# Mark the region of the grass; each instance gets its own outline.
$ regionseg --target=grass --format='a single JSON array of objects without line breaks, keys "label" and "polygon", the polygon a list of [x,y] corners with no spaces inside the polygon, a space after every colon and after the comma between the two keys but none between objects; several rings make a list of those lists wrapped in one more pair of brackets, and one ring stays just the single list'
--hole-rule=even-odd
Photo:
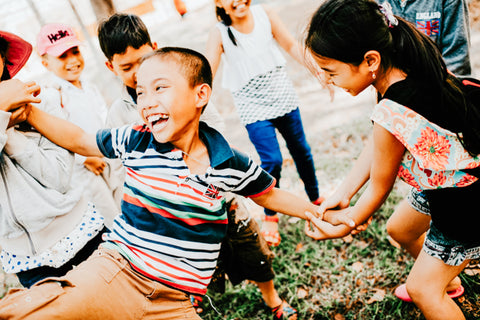
[{"label": "grass", "polygon": [[[279,247],[273,249],[275,253],[274,268],[276,274],[275,285],[281,296],[287,299],[299,312],[299,319],[425,319],[414,304],[402,302],[392,294],[396,286],[405,281],[414,260],[402,249],[396,248],[388,241],[385,224],[397,204],[404,196],[408,188],[399,181],[386,202],[376,214],[374,220],[367,230],[351,238],[322,241],[316,241],[304,235],[303,222],[284,216],[280,219],[282,242]],[[359,154],[370,130],[369,121],[365,119],[358,119],[352,125],[333,129],[316,139],[310,139],[317,167],[317,173],[324,189],[332,189],[347,173],[355,156]],[[254,284],[245,283],[233,287],[228,283],[224,294],[209,292],[215,306],[222,314],[216,313],[205,298],[202,304],[204,311],[201,315],[203,319],[270,319],[271,316],[263,304],[260,293]],[[480,292],[480,279],[478,275],[469,276],[463,272],[460,276],[466,291],[465,295],[457,301],[468,319],[480,319],[480,303],[478,299]],[[301,190],[301,185],[291,160],[287,160],[282,176],[282,187],[294,190]]]}]

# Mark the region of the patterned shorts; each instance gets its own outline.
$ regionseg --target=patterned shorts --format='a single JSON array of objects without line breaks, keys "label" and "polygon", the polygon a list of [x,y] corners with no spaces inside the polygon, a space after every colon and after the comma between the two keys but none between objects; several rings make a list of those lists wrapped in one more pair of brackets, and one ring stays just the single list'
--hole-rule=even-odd
[{"label": "patterned shorts", "polygon": [[407,200],[411,207],[417,211],[424,214],[429,216],[431,215],[428,201],[424,192],[420,191],[419,191],[415,188],[411,188],[410,192],[407,196]]},{"label": "patterned shorts", "polygon": [[480,259],[480,247],[477,242],[476,244],[463,242],[449,238],[438,230],[435,226],[431,224],[422,249],[429,255],[442,260],[445,264],[453,266],[458,266],[466,260],[476,259]]}]

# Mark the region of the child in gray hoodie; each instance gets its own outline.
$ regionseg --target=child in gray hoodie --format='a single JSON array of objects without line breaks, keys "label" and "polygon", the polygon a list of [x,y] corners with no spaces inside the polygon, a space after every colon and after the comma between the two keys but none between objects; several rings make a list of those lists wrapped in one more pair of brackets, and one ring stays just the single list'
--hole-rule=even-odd
[{"label": "child in gray hoodie", "polygon": [[40,87],[34,82],[25,83],[11,78],[21,69],[28,59],[32,50],[31,45],[16,35],[0,30],[0,60],[4,68],[0,70],[1,79],[0,86],[0,245],[0,260],[5,272],[16,274],[23,286],[28,287],[46,277],[61,276],[85,259],[93,252],[101,241],[101,234],[104,229],[103,219],[92,204],[87,201],[70,183],[74,160],[73,154],[54,144],[24,123],[30,109],[30,103],[40,103],[38,106],[47,112],[58,115],[60,103],[58,93],[44,91],[40,95]]}]

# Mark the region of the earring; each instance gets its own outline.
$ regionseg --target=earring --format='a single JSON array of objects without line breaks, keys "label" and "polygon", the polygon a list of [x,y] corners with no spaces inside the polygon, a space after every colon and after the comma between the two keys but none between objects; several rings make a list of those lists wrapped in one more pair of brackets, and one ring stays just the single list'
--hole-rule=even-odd
[{"label": "earring", "polygon": [[372,72],[372,79],[375,80],[376,78],[376,73],[375,75],[374,71],[370,71]]}]

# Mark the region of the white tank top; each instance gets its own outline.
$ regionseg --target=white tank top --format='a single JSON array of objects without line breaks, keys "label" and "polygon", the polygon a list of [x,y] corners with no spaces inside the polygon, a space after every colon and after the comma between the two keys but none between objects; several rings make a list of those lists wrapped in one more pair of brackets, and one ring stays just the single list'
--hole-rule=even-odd
[{"label": "white tank top", "polygon": [[222,86],[234,92],[242,88],[251,79],[258,75],[266,73],[273,70],[278,66],[284,66],[286,61],[279,49],[276,42],[273,37],[270,21],[266,13],[261,5],[254,5],[250,7],[255,22],[253,31],[247,34],[239,32],[235,28],[231,27],[230,28],[236,40],[237,46],[232,42],[228,35],[228,27],[220,22],[215,25],[220,30],[224,52],[223,57],[224,65]]}]

